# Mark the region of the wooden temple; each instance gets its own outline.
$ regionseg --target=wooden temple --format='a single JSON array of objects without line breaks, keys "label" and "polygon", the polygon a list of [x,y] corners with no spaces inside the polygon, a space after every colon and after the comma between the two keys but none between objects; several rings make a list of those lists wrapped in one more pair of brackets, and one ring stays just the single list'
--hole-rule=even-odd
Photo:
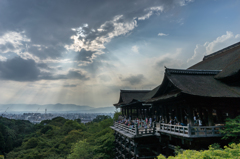
[{"label": "wooden temple", "polygon": [[120,123],[116,122],[111,127],[115,132],[116,154],[116,158],[153,158],[160,154],[167,156],[172,155],[176,146],[180,146],[183,149],[194,149],[198,150],[207,148],[211,144],[215,143],[226,144],[221,138],[223,135],[220,131],[224,126],[226,118],[234,118],[240,114],[240,42],[204,57],[202,61],[194,65],[187,69],[177,69],[165,68],[164,77],[160,85],[152,90],[121,90],[119,102],[113,106],[120,108],[123,116],[132,120],[136,119],[153,118],[153,125],[149,128],[143,128],[136,125],[132,128]]}]

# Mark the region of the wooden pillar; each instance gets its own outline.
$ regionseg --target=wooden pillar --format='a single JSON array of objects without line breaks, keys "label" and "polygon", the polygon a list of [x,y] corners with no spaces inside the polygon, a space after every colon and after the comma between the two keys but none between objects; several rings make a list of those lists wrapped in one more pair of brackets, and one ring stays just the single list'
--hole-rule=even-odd
[{"label": "wooden pillar", "polygon": [[149,108],[147,106],[146,111],[146,117],[148,117],[149,113]]},{"label": "wooden pillar", "polygon": [[132,107],[130,107],[130,110],[131,120],[133,120],[132,111]]},{"label": "wooden pillar", "polygon": [[127,118],[129,118],[129,109],[130,108],[126,107],[127,111]]},{"label": "wooden pillar", "polygon": [[200,120],[203,121],[202,108],[200,107],[199,106],[198,111]]},{"label": "wooden pillar", "polygon": [[128,142],[129,146],[129,153],[128,158],[131,159],[132,157],[131,156],[131,152],[130,154],[131,150],[131,142],[129,138],[129,144]]},{"label": "wooden pillar", "polygon": [[125,108],[124,106],[125,115],[126,117],[127,113],[126,106]]},{"label": "wooden pillar", "polygon": [[170,121],[169,118],[169,110],[166,105],[165,110],[166,114],[165,115],[165,120],[164,118],[166,124],[167,123]]},{"label": "wooden pillar", "polygon": [[183,108],[180,107],[180,122],[183,123],[184,123],[184,119]]},{"label": "wooden pillar", "polygon": [[180,117],[181,118],[180,112],[180,108],[176,106],[176,110],[175,111],[177,119],[177,122],[180,122],[181,121]]},{"label": "wooden pillar", "polygon": [[123,108],[120,108],[122,113],[122,117],[124,115]]},{"label": "wooden pillar", "polygon": [[127,144],[126,137],[124,140],[125,144],[124,142],[125,150],[124,148],[125,152],[124,156],[125,154],[125,158],[127,158],[127,153],[128,153],[126,149],[127,149]]},{"label": "wooden pillar", "polygon": [[138,143],[135,143],[134,148],[134,152],[135,158],[138,154],[138,147],[137,149]]},{"label": "wooden pillar", "polygon": [[188,122],[190,123],[187,123],[191,126],[195,125],[194,124],[193,115],[193,108],[190,106],[188,106]]},{"label": "wooden pillar", "polygon": [[137,105],[136,107],[136,115],[138,119],[139,117],[139,111],[138,113],[139,110]]},{"label": "wooden pillar", "polygon": [[[163,113],[164,115],[163,110],[163,106],[159,106],[158,109],[157,118],[158,116],[158,121],[160,122],[162,121],[159,121],[163,119]],[[161,119],[160,118],[161,115]]]},{"label": "wooden pillar", "polygon": [[213,114],[212,116],[213,111],[212,108],[209,108],[208,111],[208,126],[213,126],[214,125],[213,118]]},{"label": "wooden pillar", "polygon": [[204,114],[203,117],[203,126],[207,126],[208,124],[208,112],[206,110],[206,108],[202,110]]},{"label": "wooden pillar", "polygon": [[217,119],[218,122],[221,123],[223,122],[222,111],[220,109],[216,109]]}]

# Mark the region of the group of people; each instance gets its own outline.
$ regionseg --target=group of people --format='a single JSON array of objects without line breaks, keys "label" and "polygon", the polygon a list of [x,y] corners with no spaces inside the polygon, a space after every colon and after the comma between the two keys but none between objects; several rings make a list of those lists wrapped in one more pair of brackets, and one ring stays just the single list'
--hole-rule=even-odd
[{"label": "group of people", "polygon": [[129,128],[134,128],[136,124],[137,126],[138,124],[138,128],[149,128],[153,127],[153,122],[155,120],[150,117],[149,118],[145,117],[145,119],[141,118],[142,119],[138,118],[137,118],[133,120],[131,120],[131,117],[127,118],[126,117],[125,115],[124,117],[120,117],[120,120],[119,118],[118,123],[125,124],[125,125],[131,127]]},{"label": "group of people", "polygon": [[[182,123],[177,120],[177,117],[174,117],[174,119],[170,119],[169,123],[167,124],[176,125],[187,126],[186,122],[187,123],[189,123],[187,117],[186,116],[184,117],[185,123]],[[197,126],[202,126],[202,120],[201,122],[200,118],[198,118],[195,116],[193,117],[194,125]]]}]

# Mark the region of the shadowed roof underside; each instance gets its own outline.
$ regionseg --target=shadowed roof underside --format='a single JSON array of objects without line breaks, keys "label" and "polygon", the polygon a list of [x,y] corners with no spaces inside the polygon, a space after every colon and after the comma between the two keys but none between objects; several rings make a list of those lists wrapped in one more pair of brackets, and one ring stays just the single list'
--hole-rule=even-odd
[{"label": "shadowed roof underside", "polygon": [[120,95],[119,102],[113,105],[116,106],[117,106],[130,103],[131,102],[134,100],[136,101],[137,99],[137,101],[142,100],[143,97],[149,92],[151,91],[149,90],[120,90]]}]

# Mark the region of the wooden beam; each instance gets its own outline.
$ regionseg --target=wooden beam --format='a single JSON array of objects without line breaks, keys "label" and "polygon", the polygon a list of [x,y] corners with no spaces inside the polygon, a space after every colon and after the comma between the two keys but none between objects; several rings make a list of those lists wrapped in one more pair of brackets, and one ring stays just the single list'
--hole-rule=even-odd
[{"label": "wooden beam", "polygon": [[194,125],[193,114],[193,108],[190,106],[188,106],[188,121],[191,127],[192,126]]},{"label": "wooden beam", "polygon": [[213,114],[212,116],[213,111],[212,108],[209,108],[208,111],[208,126],[213,126],[214,125],[213,118]]}]

